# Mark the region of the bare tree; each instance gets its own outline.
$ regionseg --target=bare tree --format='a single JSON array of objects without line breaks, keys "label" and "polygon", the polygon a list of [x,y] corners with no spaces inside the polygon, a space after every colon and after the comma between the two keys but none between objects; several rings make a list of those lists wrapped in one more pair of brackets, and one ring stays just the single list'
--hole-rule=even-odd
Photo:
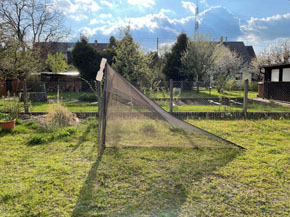
[{"label": "bare tree", "polygon": [[262,80],[262,76],[260,73],[260,69],[262,66],[276,64],[290,63],[290,39],[287,39],[280,44],[280,45],[266,49],[258,55],[257,56],[257,57],[252,60],[251,64],[254,68],[254,75],[258,80]]},{"label": "bare tree", "polygon": [[50,4],[46,4],[39,0],[1,0],[0,5],[0,23],[6,26],[12,30],[17,40],[34,45],[36,42],[40,42],[57,41],[67,36],[69,32],[64,25],[64,17],[61,12],[54,7]]}]

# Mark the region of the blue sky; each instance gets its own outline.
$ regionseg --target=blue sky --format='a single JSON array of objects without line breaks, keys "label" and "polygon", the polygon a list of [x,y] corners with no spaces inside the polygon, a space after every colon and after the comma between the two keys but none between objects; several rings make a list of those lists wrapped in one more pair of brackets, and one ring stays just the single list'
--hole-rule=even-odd
[{"label": "blue sky", "polygon": [[282,41],[290,37],[290,0],[193,0],[85,0],[50,0],[57,8],[61,9],[66,18],[66,25],[72,29],[72,36],[67,40],[72,41],[78,40],[81,33],[87,34],[91,42],[97,40],[100,42],[108,42],[111,35],[119,38],[119,29],[130,23],[132,35],[136,41],[147,49],[156,49],[157,36],[161,45],[167,43],[173,43],[178,35],[183,32],[192,37],[194,33],[194,28],[195,6],[199,5],[199,32],[208,35],[213,39],[218,39],[222,36],[227,37],[228,41],[243,41],[248,45],[253,45],[257,53],[270,46],[278,44]]}]

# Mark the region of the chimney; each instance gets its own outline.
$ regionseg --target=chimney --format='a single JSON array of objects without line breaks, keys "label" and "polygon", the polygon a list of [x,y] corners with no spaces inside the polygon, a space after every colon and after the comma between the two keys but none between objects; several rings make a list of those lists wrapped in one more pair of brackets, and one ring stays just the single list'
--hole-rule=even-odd
[{"label": "chimney", "polygon": [[98,42],[99,41],[95,40],[94,45],[96,48],[98,46]]}]

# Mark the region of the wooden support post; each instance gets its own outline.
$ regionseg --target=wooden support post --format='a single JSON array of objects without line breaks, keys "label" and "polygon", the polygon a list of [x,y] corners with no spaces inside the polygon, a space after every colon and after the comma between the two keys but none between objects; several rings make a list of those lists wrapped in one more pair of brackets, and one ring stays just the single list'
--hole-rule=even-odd
[{"label": "wooden support post", "polygon": [[174,80],[170,79],[170,113],[174,112],[173,111],[173,81]]},{"label": "wooden support post", "polygon": [[244,94],[243,105],[243,109],[244,117],[247,118],[247,114],[248,98],[248,93],[249,83],[248,79],[246,79],[244,85]]},{"label": "wooden support post", "polygon": [[105,148],[106,136],[106,131],[107,119],[106,115],[107,103],[107,94],[106,90],[107,86],[107,66],[106,64],[104,78],[104,83],[102,93],[103,91],[102,102],[102,112],[101,110],[102,116],[102,122],[101,140],[101,152],[103,152]]},{"label": "wooden support post", "polygon": [[27,86],[27,82],[25,78],[23,81],[23,94],[24,108],[24,112],[27,113],[29,112],[28,105],[28,99]]},{"label": "wooden support post", "polygon": [[102,101],[101,96],[101,82],[99,81],[97,81],[97,90],[98,106],[98,143],[100,146],[101,142],[101,116],[102,116],[101,112],[102,108],[101,101]]},{"label": "wooden support post", "polygon": [[59,104],[60,100],[59,102],[60,96],[60,90],[59,81],[58,79],[57,88],[57,104]]}]

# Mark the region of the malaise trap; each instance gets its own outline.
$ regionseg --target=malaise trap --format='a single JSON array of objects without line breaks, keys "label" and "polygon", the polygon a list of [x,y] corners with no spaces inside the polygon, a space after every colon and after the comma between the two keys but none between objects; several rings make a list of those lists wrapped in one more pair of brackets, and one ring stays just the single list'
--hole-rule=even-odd
[{"label": "malaise trap", "polygon": [[99,146],[102,150],[106,147],[172,147],[197,148],[201,147],[216,148],[238,148],[242,149],[244,148],[231,142],[188,123],[174,117],[152,101],[117,72],[112,69],[109,64],[103,62],[104,76],[101,75],[103,70],[101,69],[97,76],[97,80],[102,80],[102,91],[100,91],[99,110]]}]

